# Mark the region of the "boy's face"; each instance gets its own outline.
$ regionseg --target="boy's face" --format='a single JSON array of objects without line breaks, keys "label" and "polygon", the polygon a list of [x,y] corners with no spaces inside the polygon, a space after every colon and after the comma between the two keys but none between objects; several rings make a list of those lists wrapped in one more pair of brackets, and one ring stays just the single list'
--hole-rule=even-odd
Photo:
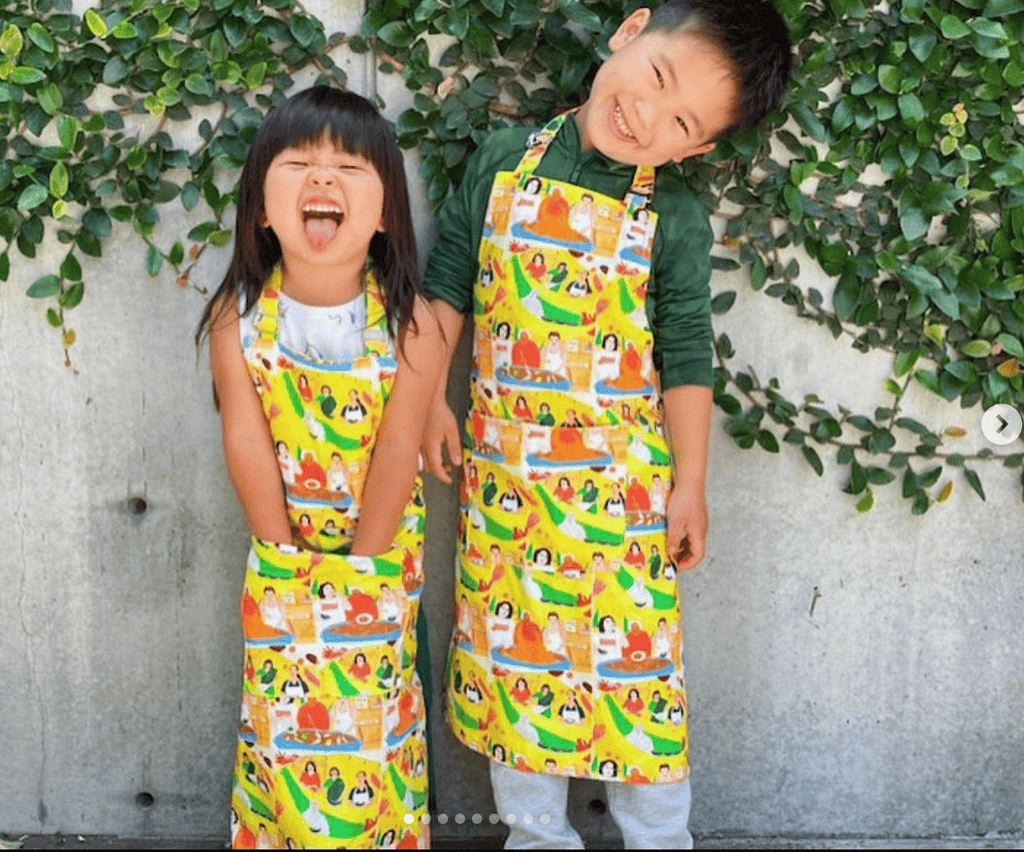
[{"label": "boy's face", "polygon": [[628,17],[608,42],[613,54],[599,67],[588,99],[576,116],[584,150],[596,149],[611,159],[627,164],[656,166],[705,153],[714,148],[713,138],[728,126],[738,91],[722,54],[693,33],[656,31],[641,34],[650,16],[650,9],[641,8]]}]

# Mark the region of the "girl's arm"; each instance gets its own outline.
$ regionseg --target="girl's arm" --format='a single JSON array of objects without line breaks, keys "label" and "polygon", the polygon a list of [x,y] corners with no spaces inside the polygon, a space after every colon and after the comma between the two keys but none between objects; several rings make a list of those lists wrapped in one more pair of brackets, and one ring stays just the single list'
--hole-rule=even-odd
[{"label": "girl's arm", "polygon": [[374,555],[382,553],[391,547],[410,496],[419,465],[419,450],[428,409],[439,382],[445,358],[445,351],[437,319],[425,301],[419,298],[413,310],[418,329],[414,335],[410,329],[405,335],[403,347],[397,348],[398,368],[391,395],[384,409],[375,447],[364,487],[359,520],[351,551],[353,555]]},{"label": "girl's arm", "polygon": [[242,507],[251,533],[258,538],[271,542],[291,543],[292,537],[286,509],[283,483],[268,424],[260,401],[242,355],[237,305],[227,304],[215,311],[210,332],[211,369],[222,421],[222,436],[228,471]]},{"label": "girl's arm", "polygon": [[[440,481],[448,484],[452,483],[451,468],[462,465],[461,432],[457,420],[447,403],[446,394],[450,369],[463,327],[464,317],[462,313],[442,299],[436,299],[431,303],[444,334],[445,346],[441,370],[429,406],[426,426],[422,442],[426,469]],[[451,466],[445,464],[442,449],[446,447]]]}]

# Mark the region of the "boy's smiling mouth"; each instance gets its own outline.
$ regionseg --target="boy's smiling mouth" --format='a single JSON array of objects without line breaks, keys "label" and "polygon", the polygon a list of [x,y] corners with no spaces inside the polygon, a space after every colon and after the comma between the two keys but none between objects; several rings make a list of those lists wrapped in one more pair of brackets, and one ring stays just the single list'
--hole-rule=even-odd
[{"label": "boy's smiling mouth", "polygon": [[307,237],[315,250],[323,250],[334,238],[340,225],[344,218],[344,213],[337,205],[326,199],[313,199],[304,204],[301,211],[302,220]]},{"label": "boy's smiling mouth", "polygon": [[626,123],[621,106],[617,101],[612,108],[611,117],[615,127],[621,135],[631,141],[635,141],[636,137],[631,131]]}]

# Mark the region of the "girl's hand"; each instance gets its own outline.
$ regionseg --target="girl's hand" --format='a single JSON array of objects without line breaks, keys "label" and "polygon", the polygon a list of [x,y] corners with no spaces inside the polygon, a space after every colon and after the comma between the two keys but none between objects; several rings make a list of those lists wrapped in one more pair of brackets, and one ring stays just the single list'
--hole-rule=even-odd
[{"label": "girl's hand", "polygon": [[679,571],[691,570],[697,567],[704,557],[709,520],[703,489],[686,489],[677,486],[672,491],[667,504],[666,511],[668,526],[668,552]]},{"label": "girl's hand", "polygon": [[[451,471],[462,464],[462,460],[460,430],[456,419],[445,399],[443,393],[435,394],[427,414],[427,422],[421,447],[427,470],[441,482],[449,485],[452,481]],[[446,446],[449,462],[445,462],[443,450]]]}]

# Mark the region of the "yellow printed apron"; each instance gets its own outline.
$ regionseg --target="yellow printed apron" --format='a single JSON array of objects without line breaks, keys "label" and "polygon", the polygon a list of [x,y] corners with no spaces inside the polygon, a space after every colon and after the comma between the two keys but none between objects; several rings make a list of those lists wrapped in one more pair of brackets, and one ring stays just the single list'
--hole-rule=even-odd
[{"label": "yellow printed apron", "polygon": [[244,355],[270,426],[285,487],[294,546],[282,546],[254,539],[247,563],[241,607],[246,658],[239,745],[232,794],[232,841],[234,847],[426,848],[428,841],[424,697],[415,671],[417,610],[422,587],[423,502],[418,478],[392,549],[375,558],[348,556],[373,445],[397,365],[386,328],[382,298],[371,275],[366,280],[367,325],[362,356],[347,364],[315,364],[284,348],[277,337],[281,270],[275,270],[259,299],[255,338],[244,345]]},{"label": "yellow printed apron", "polygon": [[448,666],[447,712],[456,735],[469,747],[522,771],[643,783],[676,782],[688,777],[686,699],[683,672],[680,600],[667,542],[665,507],[673,479],[645,303],[657,217],[649,208],[655,170],[640,166],[624,202],[533,173],[568,113],[534,134],[516,171],[497,174],[490,198],[479,255],[480,276],[475,289],[474,363],[463,478],[456,621]]}]

